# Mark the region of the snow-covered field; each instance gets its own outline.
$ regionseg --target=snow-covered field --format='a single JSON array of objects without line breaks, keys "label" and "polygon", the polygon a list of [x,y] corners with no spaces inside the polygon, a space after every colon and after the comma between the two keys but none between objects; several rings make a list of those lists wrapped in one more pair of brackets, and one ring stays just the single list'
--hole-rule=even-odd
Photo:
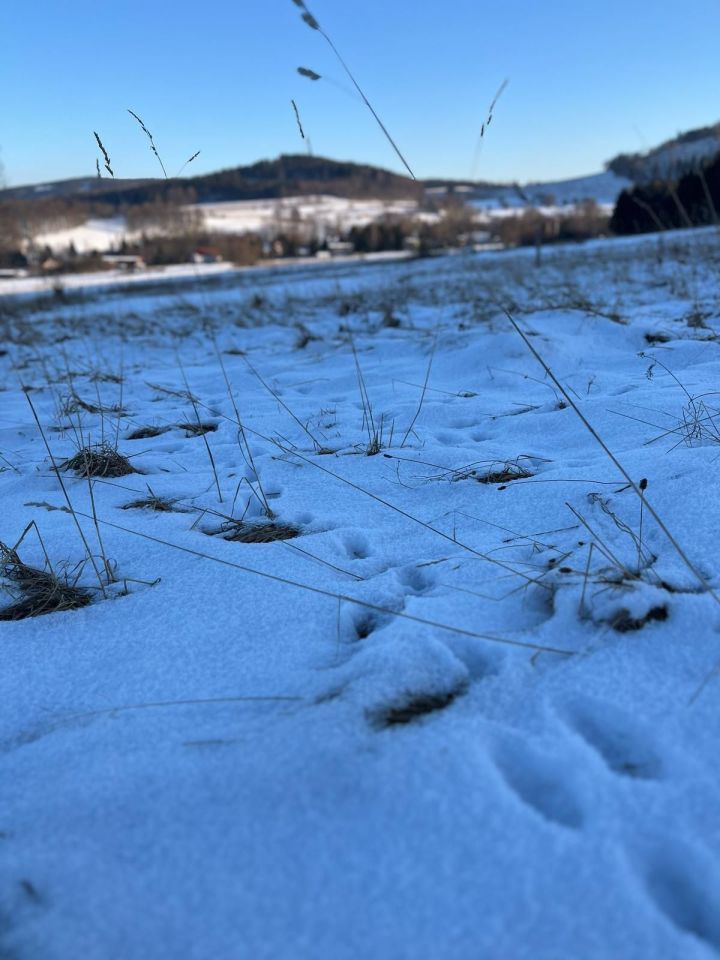
[{"label": "snow-covered field", "polygon": [[274,235],[302,224],[315,228],[319,234],[332,231],[343,233],[355,226],[361,227],[387,216],[410,216],[437,222],[438,215],[420,213],[417,202],[410,200],[403,201],[357,200],[327,195],[310,195],[268,200],[251,200],[198,205],[193,208],[202,214],[207,229],[214,232],[240,233],[251,232]]},{"label": "snow-covered field", "polygon": [[[188,208],[201,214],[206,229],[213,232],[234,234],[255,233],[268,237],[274,237],[281,233],[303,227],[311,234],[320,238],[346,232],[354,226],[362,227],[386,216],[409,216],[420,221],[435,222],[440,218],[437,214],[420,211],[416,201],[355,200],[327,195],[317,195],[268,200],[252,200],[198,205]],[[63,252],[74,246],[79,253],[116,251],[123,241],[136,242],[140,237],[140,232],[128,230],[124,216],[93,220],[69,228],[42,233],[34,238],[37,245],[58,252]]]},{"label": "snow-covered field", "polygon": [[[409,218],[418,222],[437,223],[442,214],[421,209],[415,200],[357,200],[320,194],[265,200],[254,200],[201,204],[187,208],[201,214],[206,229],[212,232],[233,234],[256,233],[266,238],[273,238],[283,233],[299,230],[321,240],[346,233],[353,227],[362,227],[390,216]],[[486,199],[467,200],[478,212],[479,224],[516,215],[529,202],[545,216],[565,215],[583,200],[593,199],[609,214],[621,190],[631,183],[608,172],[554,183],[527,184],[523,189],[524,200],[513,186],[497,189]],[[72,246],[79,253],[116,251],[123,241],[134,243],[140,238],[140,232],[128,230],[124,216],[96,219],[65,229],[45,232],[34,238],[36,245],[61,254]]]},{"label": "snow-covered field", "polygon": [[[0,540],[18,553],[5,552],[1,639],[0,955],[15,958],[331,960],[607,960],[699,960],[720,954],[720,676],[699,689],[720,659],[718,554],[720,429],[714,400],[720,373],[717,232],[702,232],[552,248],[536,266],[533,250],[373,265],[346,264],[167,278],[164,283],[0,298]],[[132,474],[83,478],[62,464],[90,445],[75,467],[132,466]],[[80,608],[13,620],[59,599]],[[47,554],[59,581],[21,567],[45,568]],[[592,425],[623,469],[613,462],[578,414]],[[552,368],[557,386],[527,346]]]}]

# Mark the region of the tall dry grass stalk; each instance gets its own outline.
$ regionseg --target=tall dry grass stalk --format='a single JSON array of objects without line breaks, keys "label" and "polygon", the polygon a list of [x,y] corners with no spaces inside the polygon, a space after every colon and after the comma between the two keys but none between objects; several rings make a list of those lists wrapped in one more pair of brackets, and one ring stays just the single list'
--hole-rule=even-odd
[{"label": "tall dry grass stalk", "polygon": [[137,122],[148,138],[151,149],[158,161],[161,167],[165,179],[168,179],[168,175],[163,162],[157,149],[152,135],[140,117],[134,112],[128,108],[128,112]]},{"label": "tall dry grass stalk", "polygon": [[[301,18],[311,29],[319,33],[327,43],[378,125],[412,179],[417,179],[403,154],[355,78],[353,74],[330,37],[321,26],[317,19],[311,14],[303,0],[291,0],[301,11]],[[308,77],[308,73],[301,71],[304,75]]]},{"label": "tall dry grass stalk", "polygon": [[499,87],[489,106],[486,118],[482,124],[478,138],[471,168],[470,177],[471,181],[475,179],[486,132],[492,122],[494,115],[494,111],[497,104],[509,83],[509,78],[506,78]]},{"label": "tall dry grass stalk", "polygon": [[[96,131],[93,131],[97,144],[103,155],[105,168],[112,178],[115,176],[112,168],[109,155],[99,135]],[[96,159],[96,167],[98,174],[100,177],[99,163]]]}]

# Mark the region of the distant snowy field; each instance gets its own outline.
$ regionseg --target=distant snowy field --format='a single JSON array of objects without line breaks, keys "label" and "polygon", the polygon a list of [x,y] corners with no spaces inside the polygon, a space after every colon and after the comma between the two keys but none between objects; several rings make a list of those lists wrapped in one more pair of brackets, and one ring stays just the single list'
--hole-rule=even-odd
[{"label": "distant snowy field", "polygon": [[[0,537],[28,565],[52,564],[93,601],[80,609],[0,622],[0,746],[4,765],[0,808],[0,955],[9,957],[228,960],[478,960],[708,960],[720,953],[720,676],[699,689],[720,659],[719,587],[720,480],[718,234],[698,231],[548,249],[537,267],[532,250],[379,264],[338,264],[162,277],[158,281],[0,297]],[[128,458],[136,473],[91,481],[61,470],[73,516],[54,470],[81,447],[104,442]],[[0,618],[29,592],[7,555]],[[646,479],[645,505],[581,421],[585,416],[636,484]],[[556,387],[512,327],[506,309],[563,385]],[[653,520],[652,508],[668,528],[680,551]]]},{"label": "distant snowy field", "polygon": [[[411,216],[433,222],[439,219],[436,214],[422,213],[414,201],[353,200],[331,196],[319,195],[279,199],[242,201],[200,205],[190,208],[202,214],[206,228],[213,232],[240,234],[251,232],[271,236],[300,224],[316,228],[319,234],[349,231],[354,226],[362,227],[385,216]],[[123,216],[89,220],[83,224],[63,230],[43,233],[34,239],[37,245],[60,253],[73,245],[80,254],[93,251],[106,252],[117,249],[123,240],[131,242],[139,240],[139,233],[128,230]]]}]

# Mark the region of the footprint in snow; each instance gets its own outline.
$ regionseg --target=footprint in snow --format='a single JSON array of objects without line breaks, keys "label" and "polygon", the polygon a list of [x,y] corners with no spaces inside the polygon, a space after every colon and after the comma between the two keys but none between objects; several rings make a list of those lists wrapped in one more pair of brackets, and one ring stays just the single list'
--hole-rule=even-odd
[{"label": "footprint in snow", "polygon": [[580,828],[584,820],[582,806],[570,774],[569,761],[542,755],[519,740],[507,742],[495,752],[495,762],[506,783],[522,802],[546,820],[574,829]]},{"label": "footprint in snow", "polygon": [[395,571],[398,579],[409,595],[421,596],[430,592],[435,587],[435,576],[427,569],[422,568],[414,564],[410,564],[399,568]]},{"label": "footprint in snow", "polygon": [[716,952],[720,954],[720,873],[714,865],[686,846],[676,841],[664,842],[645,866],[644,877],[648,892],[657,907],[672,924],[682,932],[690,934],[703,941]]},{"label": "footprint in snow", "polygon": [[352,531],[344,535],[343,541],[346,552],[349,559],[367,559],[371,554],[371,549],[367,538],[363,533]]},{"label": "footprint in snow", "polygon": [[469,637],[459,636],[449,636],[445,641],[448,647],[452,652],[464,665],[472,682],[477,682],[498,675],[505,656],[496,650],[489,650],[487,643]]},{"label": "footprint in snow", "polygon": [[585,701],[572,704],[565,712],[570,725],[602,758],[610,770],[619,775],[644,780],[659,779],[662,775],[662,761],[637,723],[617,708],[607,703]]}]

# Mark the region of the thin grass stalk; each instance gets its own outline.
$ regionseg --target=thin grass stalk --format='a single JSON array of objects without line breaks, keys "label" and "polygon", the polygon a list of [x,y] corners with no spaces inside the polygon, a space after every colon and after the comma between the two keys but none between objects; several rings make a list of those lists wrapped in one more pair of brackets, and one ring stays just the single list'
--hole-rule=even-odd
[{"label": "thin grass stalk", "polygon": [[402,449],[410,434],[413,430],[415,424],[420,415],[424,402],[426,394],[433,361],[437,345],[437,341],[438,335],[436,334],[430,355],[427,369],[418,406],[414,416],[402,440],[400,447]]},{"label": "thin grass stalk", "polygon": [[23,391],[37,425],[54,471],[59,483],[89,560],[97,578],[103,597],[107,596],[105,587],[94,557],[91,551],[87,540],[78,519],[78,514],[71,501],[68,491],[49,446],[48,441],[29,393],[22,387]]},{"label": "thin grass stalk", "polygon": [[313,444],[314,448],[317,450],[321,449],[321,445],[307,427],[296,415],[290,408],[262,377],[259,373],[244,355],[243,360],[253,374],[261,384],[274,398],[292,418],[309,438]]},{"label": "thin grass stalk", "polygon": [[213,474],[218,494],[220,504],[223,500],[217,468],[206,433],[203,429],[196,400],[191,392],[183,364],[178,353],[177,358],[178,363],[185,385],[187,391],[187,395],[192,407],[202,438],[204,442]]},{"label": "thin grass stalk", "polygon": [[248,440],[235,398],[229,376],[216,340],[214,335],[211,339],[226,386],[236,419],[238,428],[242,442],[240,446],[243,457],[255,476],[262,501],[263,508],[268,518],[272,518],[273,512],[266,497]]},{"label": "thin grass stalk", "polygon": [[381,130],[412,179],[417,179],[413,171],[393,138],[368,99],[330,37],[323,29],[318,21],[309,11],[304,2],[296,3],[303,10],[302,19],[310,28],[317,31],[325,40],[328,44],[366,106],[374,118]]}]

